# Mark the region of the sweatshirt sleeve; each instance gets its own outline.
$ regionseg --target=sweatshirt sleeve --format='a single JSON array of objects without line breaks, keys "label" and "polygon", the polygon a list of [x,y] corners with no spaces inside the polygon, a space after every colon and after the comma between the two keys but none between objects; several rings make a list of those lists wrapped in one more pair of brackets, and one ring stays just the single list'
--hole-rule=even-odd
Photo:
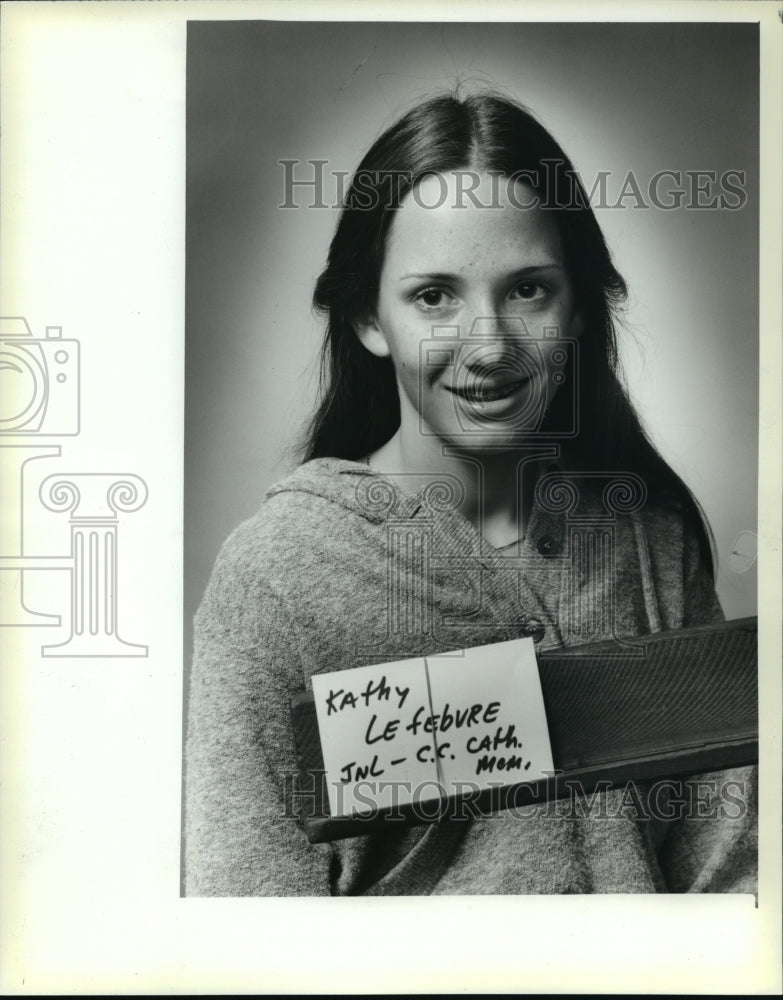
[{"label": "sweatshirt sleeve", "polygon": [[194,655],[190,680],[185,761],[185,896],[329,895],[330,848],[325,845],[310,845],[293,816],[285,781],[296,769],[289,699],[304,686],[297,633],[282,603],[258,571],[259,558],[240,529],[225,545],[218,559],[195,622]]},{"label": "sweatshirt sleeve", "polygon": [[[693,775],[683,782],[680,799],[682,814],[676,820],[665,823],[659,853],[659,863],[669,892],[736,892],[755,893],[757,889],[757,801],[758,769],[756,765]],[[685,531],[683,548],[683,628],[723,621],[724,616],[714,588],[712,577],[702,559],[696,537]]]},{"label": "sweatshirt sleeve", "polygon": [[757,769],[756,765],[690,776],[682,783],[682,795],[677,795],[677,808],[682,810],[684,816],[671,824],[664,837],[659,852],[659,863],[669,892],[730,892],[757,893]]}]

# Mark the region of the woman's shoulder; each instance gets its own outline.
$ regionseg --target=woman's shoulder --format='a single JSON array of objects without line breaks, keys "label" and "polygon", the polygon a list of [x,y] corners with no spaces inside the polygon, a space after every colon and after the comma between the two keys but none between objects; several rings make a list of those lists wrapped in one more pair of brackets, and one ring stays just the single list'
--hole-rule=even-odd
[{"label": "woman's shoulder", "polygon": [[709,538],[705,524],[694,503],[671,489],[648,486],[639,475],[622,474],[611,479],[596,476],[585,488],[578,510],[578,521],[614,526],[616,530],[616,545],[635,549],[642,543],[655,557],[658,564],[679,567],[693,559],[708,562]]},{"label": "woman's shoulder", "polygon": [[257,517],[270,521],[287,515],[291,509],[306,517],[312,512],[320,517],[330,510],[335,517],[344,512],[360,514],[364,513],[362,499],[370,485],[377,478],[377,474],[362,462],[336,458],[317,458],[306,462],[272,485],[267,491]]},{"label": "woman's shoulder", "polygon": [[361,463],[341,459],[323,458],[305,463],[272,485],[267,491],[258,511],[240,524],[230,533],[220,550],[213,573],[235,578],[263,575],[269,581],[302,572],[303,565],[316,566],[324,561],[329,553],[349,549],[358,537],[362,525],[377,522],[366,499],[371,494],[377,476]]},{"label": "woman's shoulder", "polygon": [[319,459],[306,463],[274,484],[267,492],[257,513],[237,526],[221,546],[196,619],[200,623],[243,617],[254,621],[260,616],[281,619],[295,610],[301,618],[307,609],[334,604],[337,595],[350,592],[354,594],[380,573],[385,535],[382,514],[370,502],[381,484],[379,475],[360,463],[336,459]]},{"label": "woman's shoulder", "polygon": [[267,490],[257,513],[238,527],[235,532],[238,542],[259,541],[277,541],[281,536],[298,538],[314,530],[319,536],[328,530],[330,537],[335,530],[340,534],[350,534],[349,526],[354,518],[374,521],[372,507],[368,502],[379,476],[365,464],[351,460],[332,458],[317,458],[304,463],[276,482]]},{"label": "woman's shoulder", "polygon": [[675,526],[684,531],[692,517],[692,512],[682,497],[678,496],[674,491],[666,489],[653,489],[648,492],[639,508],[639,514],[648,524],[651,530],[664,536]]},{"label": "woman's shoulder", "polygon": [[709,536],[706,521],[693,501],[689,502],[671,490],[652,491],[639,512],[639,516],[644,526],[651,545],[664,550],[674,549],[679,552],[704,554],[709,551]]}]

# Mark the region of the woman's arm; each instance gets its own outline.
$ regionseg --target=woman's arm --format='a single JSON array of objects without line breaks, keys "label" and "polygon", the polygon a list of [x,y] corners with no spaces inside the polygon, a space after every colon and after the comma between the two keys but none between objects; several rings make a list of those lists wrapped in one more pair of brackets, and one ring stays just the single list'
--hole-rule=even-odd
[{"label": "woman's arm", "polygon": [[196,620],[195,647],[189,694],[185,770],[185,894],[189,896],[329,895],[330,847],[310,845],[291,814],[291,802],[286,803],[285,778],[296,770],[290,713],[290,697],[303,686],[297,633],[282,603],[261,577],[259,557],[250,529],[244,525],[228,540],[219,557]]},{"label": "woman's arm", "polygon": [[[666,823],[658,855],[661,869],[670,892],[757,892],[757,794],[758,770],[756,765],[695,775],[684,781],[682,800],[685,806],[682,818]],[[701,558],[696,537],[685,529],[683,540],[683,625],[687,627],[722,621],[724,617],[714,590],[713,580]]]},{"label": "woman's arm", "polygon": [[671,823],[659,850],[659,863],[669,892],[734,892],[757,893],[757,788],[758,774],[756,765],[693,776],[684,781],[681,799],[685,811],[682,819]]}]

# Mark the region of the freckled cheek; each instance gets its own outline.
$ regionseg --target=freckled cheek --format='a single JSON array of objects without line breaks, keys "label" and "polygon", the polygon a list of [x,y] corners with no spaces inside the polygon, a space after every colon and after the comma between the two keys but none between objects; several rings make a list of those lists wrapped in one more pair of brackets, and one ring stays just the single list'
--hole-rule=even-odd
[{"label": "freckled cheek", "polygon": [[392,348],[392,356],[398,376],[407,380],[417,379],[420,372],[427,381],[430,375],[429,366],[425,363],[429,353],[427,339],[417,331],[407,331],[405,335],[397,339],[396,349]]},{"label": "freckled cheek", "polygon": [[427,363],[426,345],[420,355],[417,351],[407,352],[397,356],[395,363],[395,370],[398,381],[412,400],[419,400],[424,404],[429,393],[439,380],[443,378],[443,365],[436,363]]},{"label": "freckled cheek", "polygon": [[561,336],[569,336],[571,310],[565,303],[561,303],[541,312],[533,318],[528,320],[528,327],[539,336],[543,336],[543,331],[557,328]]}]

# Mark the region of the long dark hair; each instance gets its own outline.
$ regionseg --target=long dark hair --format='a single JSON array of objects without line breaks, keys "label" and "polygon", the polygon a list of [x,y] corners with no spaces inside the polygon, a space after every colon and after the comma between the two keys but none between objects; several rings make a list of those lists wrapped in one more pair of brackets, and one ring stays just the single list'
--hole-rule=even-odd
[{"label": "long dark hair", "polygon": [[[521,173],[557,221],[583,332],[579,347],[579,435],[575,442],[562,442],[571,469],[627,471],[641,475],[651,494],[682,506],[698,533],[703,557],[712,571],[712,559],[707,523],[693,495],[651,444],[619,380],[614,313],[626,294],[625,282],[616,269],[580,179],[562,148],[526,108],[504,97],[486,93],[464,98],[443,95],[418,104],[381,135],[362,160],[353,177],[330,248],[327,265],[316,283],[313,306],[328,318],[321,358],[321,400],[308,428],[302,450],[304,460],[321,457],[362,458],[388,441],[399,427],[400,413],[397,385],[391,359],[376,357],[359,342],[354,324],[375,314],[386,237],[396,208],[416,183],[428,174],[471,168],[510,177]],[[564,393],[557,393],[546,420],[559,427],[558,406],[570,405]]]}]

